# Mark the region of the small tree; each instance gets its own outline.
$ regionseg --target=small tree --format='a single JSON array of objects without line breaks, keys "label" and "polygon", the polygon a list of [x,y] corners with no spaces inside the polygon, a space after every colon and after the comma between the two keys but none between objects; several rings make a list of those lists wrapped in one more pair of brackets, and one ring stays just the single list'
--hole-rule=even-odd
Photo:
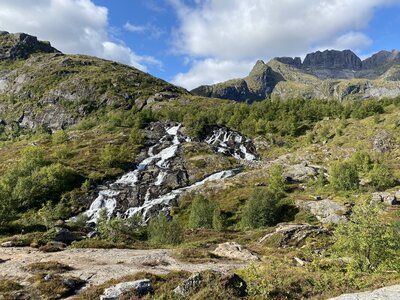
[{"label": "small tree", "polygon": [[148,236],[150,241],[157,244],[174,245],[181,243],[183,239],[183,235],[182,228],[177,220],[169,221],[165,214],[161,212],[158,216],[150,220],[148,227]]},{"label": "small tree", "polygon": [[394,179],[393,174],[387,166],[383,164],[380,164],[376,163],[370,172],[371,185],[372,184],[377,190],[383,190],[391,187],[395,185],[396,184],[396,180]]},{"label": "small tree", "polygon": [[213,228],[213,218],[215,207],[215,205],[202,195],[196,195],[192,202],[191,207],[188,224],[188,228]]},{"label": "small tree", "polygon": [[279,202],[279,198],[277,198],[276,194],[266,189],[260,188],[256,188],[253,192],[245,207],[243,212],[242,223],[242,228],[258,228],[267,226],[271,226],[275,225],[278,220]]},{"label": "small tree", "polygon": [[269,173],[269,181],[268,190],[275,194],[277,198],[280,198],[284,196],[286,188],[286,180],[284,176],[283,175],[283,169],[281,165],[274,165],[270,168]]},{"label": "small tree", "polygon": [[357,170],[354,164],[348,161],[342,162],[337,162],[332,165],[329,172],[331,185],[337,190],[349,191],[358,189],[359,185],[359,175]]},{"label": "small tree", "polygon": [[380,207],[376,205],[374,206],[363,204],[355,207],[351,216],[350,221],[339,224],[335,232],[334,238],[335,242],[333,250],[337,251],[339,255],[346,256],[351,258],[350,267],[362,271],[372,272],[382,269],[400,270],[400,260],[398,256],[400,249],[400,238],[399,223],[388,223],[383,220]]}]

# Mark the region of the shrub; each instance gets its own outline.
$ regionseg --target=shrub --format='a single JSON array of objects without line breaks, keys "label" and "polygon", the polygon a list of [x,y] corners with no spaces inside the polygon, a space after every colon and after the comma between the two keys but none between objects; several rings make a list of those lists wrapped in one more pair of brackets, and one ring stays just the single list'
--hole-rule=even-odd
[{"label": "shrub", "polygon": [[390,223],[386,222],[382,219],[380,206],[374,205],[369,205],[363,204],[355,207],[351,216],[350,221],[341,223],[337,228],[334,236],[335,242],[333,250],[342,256],[350,257],[350,267],[360,271],[372,272],[380,270],[400,270],[400,260],[398,256],[400,249],[400,238],[399,223]]},{"label": "shrub", "polygon": [[106,145],[102,150],[100,154],[100,163],[105,167],[111,168],[119,166],[121,162],[120,155],[120,151],[118,146],[114,145]]},{"label": "shrub", "polygon": [[389,168],[385,165],[383,164],[376,163],[373,167],[369,174],[370,175],[371,183],[377,190],[383,190],[392,187],[396,185],[396,181],[393,176],[393,174]]},{"label": "shrub", "polygon": [[284,194],[286,189],[286,180],[284,176],[283,175],[283,169],[281,165],[274,165],[270,168],[269,173],[269,181],[268,190],[275,194],[277,198],[283,197]]},{"label": "shrub", "polygon": [[189,218],[188,223],[188,228],[212,228],[213,222],[213,217],[215,205],[202,195],[196,195],[193,200],[191,206]]},{"label": "shrub", "polygon": [[275,193],[263,188],[256,188],[253,192],[250,198],[247,202],[243,212],[242,220],[242,224],[241,224],[243,228],[258,228],[268,226],[272,226],[276,224],[278,220],[278,214],[279,210],[280,202]]},{"label": "shrub", "polygon": [[337,162],[332,165],[329,172],[330,178],[330,183],[334,189],[339,190],[347,191],[354,190],[358,189],[359,185],[359,175],[357,169],[353,163],[348,161],[342,162]]},{"label": "shrub", "polygon": [[181,243],[183,239],[183,234],[182,229],[180,225],[177,220],[173,220],[169,221],[165,214],[161,212],[158,216],[150,220],[148,227],[148,236],[150,241],[157,244],[174,245]]},{"label": "shrub", "polygon": [[54,132],[52,136],[52,143],[56,145],[63,144],[68,141],[68,134],[63,130],[58,130]]}]

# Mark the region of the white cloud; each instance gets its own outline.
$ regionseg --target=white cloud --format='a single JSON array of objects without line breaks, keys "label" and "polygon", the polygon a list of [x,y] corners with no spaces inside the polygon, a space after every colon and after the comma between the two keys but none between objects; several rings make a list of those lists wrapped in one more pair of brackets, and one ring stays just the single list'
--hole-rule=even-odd
[{"label": "white cloud", "polygon": [[119,41],[113,40],[108,33],[108,9],[96,5],[90,0],[2,0],[0,3],[0,29],[12,32],[25,32],[36,36],[40,39],[51,41],[52,45],[58,49],[66,53],[76,53],[93,55],[108,59],[114,60],[132,65],[143,70],[147,69],[146,64],[153,64],[160,65],[160,62],[155,59],[150,57],[137,55],[134,51]]},{"label": "white cloud", "polygon": [[135,25],[129,22],[126,22],[125,26],[124,24],[124,29],[131,32],[137,32],[142,33],[146,31],[146,27],[144,26],[139,25]]},{"label": "white cloud", "polygon": [[133,24],[130,22],[126,22],[124,26],[124,29],[130,32],[135,33],[147,34],[149,37],[157,39],[160,38],[161,35],[165,33],[162,29],[152,24],[141,25],[137,25]]},{"label": "white cloud", "polygon": [[[177,52],[195,58],[194,68],[198,68],[200,59],[213,59],[218,62],[224,60],[229,61],[233,60],[242,62],[262,58],[271,58],[277,56],[302,56],[309,51],[326,46],[341,49],[348,48],[359,50],[369,46],[372,42],[370,38],[360,31],[367,26],[373,15],[376,8],[384,5],[400,3],[399,0],[281,0],[197,0],[189,6],[182,0],[168,0],[175,8],[180,24],[176,31],[175,48]],[[197,81],[205,82],[210,76],[204,73],[204,80],[199,79],[199,74],[191,69],[186,75],[195,76]],[[221,75],[220,81],[230,77]],[[190,82],[190,78],[184,81]]]},{"label": "white cloud", "polygon": [[199,60],[193,62],[190,70],[186,73],[180,73],[175,76],[173,80],[174,84],[184,87],[188,89],[192,89],[201,85],[206,84],[212,84],[216,83],[221,82],[222,78],[240,78],[246,76],[254,63],[251,61],[236,61],[212,59],[210,57],[209,59]]}]

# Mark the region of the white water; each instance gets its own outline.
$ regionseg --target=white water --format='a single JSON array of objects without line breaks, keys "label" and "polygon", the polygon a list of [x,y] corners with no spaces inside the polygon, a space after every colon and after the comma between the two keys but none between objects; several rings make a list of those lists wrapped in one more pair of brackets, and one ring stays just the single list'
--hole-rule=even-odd
[{"label": "white water", "polygon": [[[191,141],[189,137],[182,136],[179,132],[181,124],[165,129],[166,134],[161,138],[159,142],[148,149],[148,157],[140,162],[135,170],[129,172],[122,176],[114,182],[108,185],[108,189],[101,190],[98,196],[93,202],[90,207],[85,213],[88,217],[90,222],[96,223],[99,214],[102,209],[106,209],[107,214],[110,218],[117,208],[118,203],[117,198],[121,193],[121,191],[137,186],[141,181],[142,173],[151,164],[158,168],[158,173],[156,179],[147,186],[143,206],[130,208],[123,214],[128,217],[138,213],[142,214],[144,220],[148,219],[152,210],[161,210],[168,209],[172,201],[176,200],[180,194],[190,189],[203,185],[207,182],[227,178],[233,176],[240,171],[238,169],[222,171],[211,175],[189,186],[177,189],[153,199],[150,190],[151,186],[160,186],[164,183],[171,160],[176,156],[182,141],[187,142]],[[244,145],[239,143],[243,140],[242,136],[237,133],[228,131],[226,129],[220,128],[213,133],[205,142],[216,147],[216,151],[228,155],[235,149],[230,149],[228,142],[236,141],[235,147],[237,150],[231,155],[239,159],[245,159],[252,160],[257,159],[253,154],[249,153]],[[169,146],[160,149],[169,140]]]},{"label": "white water", "polygon": [[176,199],[181,194],[184,192],[199,186],[201,186],[210,181],[220,180],[231,177],[237,174],[241,169],[232,169],[230,170],[225,170],[211,175],[189,186],[173,190],[169,193],[162,196],[156,199],[145,201],[143,205],[139,207],[129,208],[126,212],[126,217],[130,217],[134,215],[139,213],[143,216],[143,220],[147,221],[150,217],[150,212],[153,207],[162,207],[161,210],[166,208],[170,206],[170,202]]}]

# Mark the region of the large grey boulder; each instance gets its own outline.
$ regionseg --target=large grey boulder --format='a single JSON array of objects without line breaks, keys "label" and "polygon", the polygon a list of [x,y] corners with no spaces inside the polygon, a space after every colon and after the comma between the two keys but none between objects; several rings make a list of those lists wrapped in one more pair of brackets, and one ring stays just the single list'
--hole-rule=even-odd
[{"label": "large grey boulder", "polygon": [[259,243],[266,243],[272,240],[279,245],[276,245],[283,248],[291,246],[295,246],[296,247],[302,245],[307,237],[319,235],[328,232],[327,230],[322,228],[318,226],[307,224],[281,224],[277,226],[274,232],[266,234],[264,237],[259,240]]},{"label": "large grey boulder", "polygon": [[320,172],[324,172],[323,168],[319,166],[314,166],[310,165],[307,163],[299,163],[301,164],[289,165],[284,165],[284,176],[290,181],[300,182],[304,182],[310,179],[316,179]]},{"label": "large grey boulder", "polygon": [[307,211],[313,215],[323,224],[327,224],[331,223],[336,224],[342,221],[346,221],[347,219],[346,215],[349,209],[344,205],[337,203],[330,199],[325,199],[318,201],[305,201],[299,200],[295,202],[298,207]]},{"label": "large grey boulder", "polygon": [[203,277],[201,273],[197,273],[195,274],[194,274],[184,281],[177,287],[174,290],[175,293],[182,296],[186,296],[194,291],[200,287],[203,282]]},{"label": "large grey boulder", "polygon": [[375,204],[382,203],[382,202],[389,205],[395,205],[400,204],[400,191],[396,191],[398,192],[377,192],[373,193],[371,199],[370,204]]},{"label": "large grey boulder", "polygon": [[128,282],[123,282],[109,288],[104,289],[104,293],[100,296],[100,300],[116,300],[123,294],[130,291],[134,291],[136,294],[141,295],[145,295],[152,292],[152,288],[151,283],[149,279],[141,279],[143,280],[139,280]]},{"label": "large grey boulder", "polygon": [[215,250],[212,253],[217,256],[246,261],[255,261],[260,260],[258,256],[252,253],[239,244],[235,242],[228,242],[220,244],[219,244]]},{"label": "large grey boulder", "polygon": [[392,286],[386,287],[380,289],[358,293],[348,294],[344,294],[334,298],[330,298],[329,300],[396,300],[400,299],[400,285],[396,285]]},{"label": "large grey boulder", "polygon": [[383,131],[378,132],[375,137],[373,141],[373,151],[374,151],[378,153],[383,153],[387,152],[391,150],[393,146],[393,139],[389,132],[385,130],[381,130]]}]

